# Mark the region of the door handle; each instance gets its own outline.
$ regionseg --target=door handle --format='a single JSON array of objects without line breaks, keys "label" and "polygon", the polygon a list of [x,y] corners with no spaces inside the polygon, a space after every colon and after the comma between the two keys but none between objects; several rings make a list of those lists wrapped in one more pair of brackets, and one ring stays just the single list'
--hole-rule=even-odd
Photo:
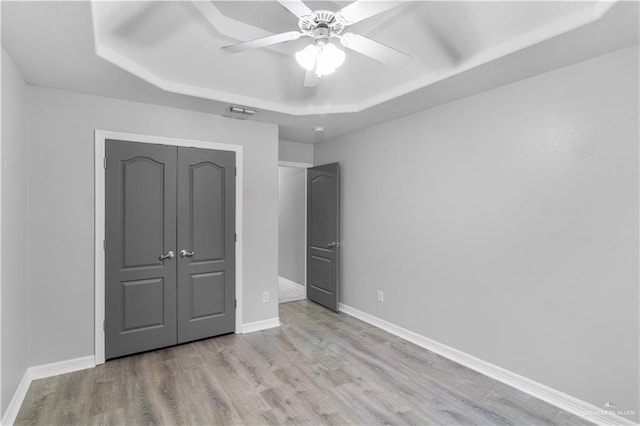
[{"label": "door handle", "polygon": [[167,259],[171,259],[175,257],[175,253],[172,251],[168,251],[166,254],[162,254],[159,258],[159,260],[163,261]]},{"label": "door handle", "polygon": [[183,257],[192,257],[194,255],[194,251],[188,251],[183,249],[183,250],[180,251],[180,256]]},{"label": "door handle", "polygon": [[333,242],[329,243],[327,247],[329,248],[340,247],[340,242],[332,241]]}]

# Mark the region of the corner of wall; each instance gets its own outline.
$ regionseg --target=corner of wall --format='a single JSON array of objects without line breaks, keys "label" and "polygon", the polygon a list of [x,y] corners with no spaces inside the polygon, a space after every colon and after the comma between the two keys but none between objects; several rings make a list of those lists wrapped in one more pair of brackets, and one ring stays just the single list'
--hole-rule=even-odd
[{"label": "corner of wall", "polygon": [[[28,366],[27,355],[27,344],[20,327],[26,325],[27,311],[27,283],[24,274],[25,251],[26,213],[26,145],[27,85],[22,75],[10,56],[3,48],[1,57],[2,79],[2,107],[0,107],[2,118],[2,146],[0,150],[0,230],[2,234],[0,248],[0,286],[2,294],[0,301],[0,321],[2,325],[0,332],[0,414],[4,414],[19,385]],[[11,227],[2,225],[11,222]],[[5,247],[11,247],[12,251],[7,251]],[[1,250],[4,243],[5,251]]]},{"label": "corner of wall", "polygon": [[278,159],[281,162],[304,163],[313,164],[314,149],[312,144],[308,144],[283,140],[279,140]]}]

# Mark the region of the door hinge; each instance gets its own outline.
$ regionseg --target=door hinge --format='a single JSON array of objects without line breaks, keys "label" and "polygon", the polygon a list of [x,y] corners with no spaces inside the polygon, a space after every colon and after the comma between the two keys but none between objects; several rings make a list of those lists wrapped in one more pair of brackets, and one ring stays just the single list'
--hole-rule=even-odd
[{"label": "door hinge", "polygon": [[103,163],[104,169],[107,169],[107,161],[106,157],[104,158],[103,159]]},{"label": "door hinge", "polygon": [[235,299],[234,303],[234,307],[237,308],[237,299]]},{"label": "door hinge", "polygon": [[237,176],[237,169],[238,168],[234,167],[234,176]]},{"label": "door hinge", "polygon": [[105,319],[103,322],[103,331],[106,332],[107,327],[107,323]]},{"label": "door hinge", "polygon": [[106,240],[107,239],[103,240],[103,250],[106,251],[107,249],[107,245]]},{"label": "door hinge", "polygon": [[234,242],[237,242],[237,233],[234,233]]}]

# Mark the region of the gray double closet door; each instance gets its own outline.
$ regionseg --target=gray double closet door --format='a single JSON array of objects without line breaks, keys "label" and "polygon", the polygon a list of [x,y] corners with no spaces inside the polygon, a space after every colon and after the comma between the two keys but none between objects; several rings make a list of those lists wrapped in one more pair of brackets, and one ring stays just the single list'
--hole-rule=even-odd
[{"label": "gray double closet door", "polygon": [[107,140],[106,145],[106,205],[105,350],[107,359],[233,332],[235,328],[235,153],[231,152]]}]

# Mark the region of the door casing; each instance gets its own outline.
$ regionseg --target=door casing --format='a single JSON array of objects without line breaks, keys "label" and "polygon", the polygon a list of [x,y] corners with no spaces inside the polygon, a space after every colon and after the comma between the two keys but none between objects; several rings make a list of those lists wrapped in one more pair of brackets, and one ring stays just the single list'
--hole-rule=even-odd
[{"label": "door casing", "polygon": [[105,170],[104,166],[105,150],[105,140],[110,139],[116,139],[134,142],[174,146],[179,147],[190,147],[235,152],[236,170],[236,209],[235,214],[237,241],[235,248],[236,263],[235,268],[236,278],[235,282],[237,306],[235,317],[235,334],[242,334],[242,314],[243,308],[242,278],[243,228],[242,224],[243,152],[243,147],[238,145],[146,135],[100,130],[95,130],[94,138],[95,144],[95,177],[94,181],[95,189],[94,212],[95,259],[94,292],[95,303],[94,344],[94,360],[96,365],[103,364],[105,360],[105,334],[103,326],[105,318],[105,254],[104,250],[105,230]]},{"label": "door casing", "polygon": [[[283,161],[279,161],[278,166],[280,167],[289,167],[293,168],[304,169],[305,173],[304,178],[305,182],[304,189],[304,230],[305,228],[304,237],[305,250],[307,246],[307,187],[306,183],[307,175],[307,169],[314,166],[312,163],[301,162]],[[304,291],[304,298],[307,299],[307,257],[305,253],[304,260],[304,277],[303,281]]]}]

